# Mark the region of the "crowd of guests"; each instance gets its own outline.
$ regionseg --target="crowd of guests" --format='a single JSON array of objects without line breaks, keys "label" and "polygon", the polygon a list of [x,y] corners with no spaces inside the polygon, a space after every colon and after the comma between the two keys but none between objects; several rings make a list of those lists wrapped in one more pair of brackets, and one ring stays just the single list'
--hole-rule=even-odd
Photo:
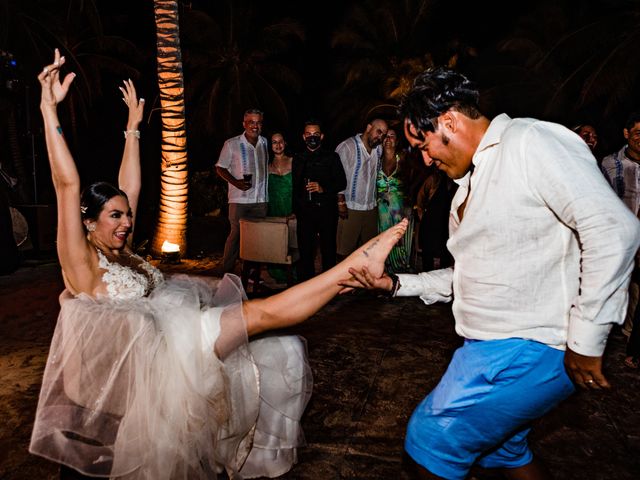
[{"label": "crowd of guests", "polygon": [[[216,166],[218,173],[229,182],[229,218],[231,229],[224,251],[224,272],[233,272],[238,255],[239,219],[245,217],[283,216],[296,218],[300,259],[297,270],[297,280],[302,281],[317,275],[316,258],[320,254],[320,271],[326,271],[369,239],[405,218],[410,220],[405,235],[393,249],[386,261],[386,271],[392,274],[435,270],[452,266],[453,259],[446,245],[449,235],[449,209],[458,184],[433,165],[426,166],[418,152],[407,146],[400,123],[379,118],[372,118],[361,132],[340,142],[334,150],[325,146],[321,122],[315,118],[305,121],[302,132],[303,149],[292,153],[283,132],[273,132],[268,140],[262,136],[263,112],[253,109],[245,112],[243,124],[246,131],[226,142]],[[596,159],[601,172],[619,197],[636,216],[640,211],[640,112],[629,115],[622,133],[626,143],[621,149],[604,157],[601,153],[597,128],[589,123],[578,124],[571,129],[587,144]],[[629,339],[625,365],[637,369],[640,365],[640,327],[634,328],[639,322],[640,271],[636,267],[629,290],[629,304],[623,332]],[[267,272],[278,283],[285,283],[286,275],[283,269],[270,266]]]},{"label": "crowd of guests", "polygon": [[[456,184],[434,167],[427,167],[417,153],[408,147],[398,124],[376,117],[366,124],[363,131],[342,141],[334,150],[326,146],[322,123],[312,118],[305,121],[301,131],[302,147],[293,152],[284,133],[278,130],[267,137],[262,135],[264,113],[254,108],[245,112],[243,122],[244,132],[226,141],[216,163],[217,173],[228,182],[230,232],[226,240],[223,258],[223,274],[235,271],[239,250],[239,222],[241,218],[287,217],[296,219],[297,243],[300,257],[296,273],[297,281],[303,281],[327,270],[379,233],[407,217],[409,223],[404,238],[394,247],[385,265],[389,272],[398,273],[428,270],[450,265],[452,260],[446,249],[448,234],[448,209]],[[285,283],[286,275],[282,268],[270,265],[267,272],[278,283]]]},{"label": "crowd of guests", "polygon": [[[141,182],[139,127],[145,104],[129,79],[120,88],[128,113],[118,187],[100,181],[83,189],[58,116],[58,105],[64,102],[76,74],[60,74],[66,60],[56,48],[53,61],[40,72],[42,118],[58,208],[57,246],[65,289],[45,371],[29,451],[61,464],[61,478],[205,479],[226,471],[228,478],[278,477],[297,461],[297,447],[304,444],[300,420],[311,393],[311,375],[303,339],[295,335],[261,335],[303,322],[338,294],[361,288],[386,291],[389,297],[417,296],[426,304],[452,300],[456,332],[464,339],[439,383],[414,411],[408,424],[404,447],[422,478],[465,479],[473,465],[499,469],[513,479],[550,479],[526,441],[533,422],[579,388],[595,391],[611,387],[602,370],[602,357],[611,326],[623,323],[629,283],[640,242],[637,206],[640,120],[634,113],[622,131],[628,144],[596,165],[593,154],[580,138],[562,125],[501,114],[490,120],[480,111],[478,87],[462,74],[446,68],[429,69],[418,76],[399,106],[400,124],[411,149],[398,148],[398,130],[379,117],[369,121],[362,132],[341,142],[335,150],[323,148],[324,133],[317,119],[304,123],[302,151],[289,156],[283,134],[262,137],[263,113],[255,109],[245,112],[243,133],[225,142],[215,168],[228,183],[230,232],[222,259],[225,271],[233,271],[238,254],[240,218],[296,214],[301,258],[298,284],[267,298],[247,299],[236,275],[225,275],[222,279],[166,276],[130,248]],[[628,366],[637,368],[637,308],[632,305]],[[411,274],[415,244],[423,245],[423,271]],[[314,271],[315,241],[320,244],[323,273]],[[447,248],[430,245],[437,230]],[[423,233],[425,238],[416,242],[411,230]]]}]

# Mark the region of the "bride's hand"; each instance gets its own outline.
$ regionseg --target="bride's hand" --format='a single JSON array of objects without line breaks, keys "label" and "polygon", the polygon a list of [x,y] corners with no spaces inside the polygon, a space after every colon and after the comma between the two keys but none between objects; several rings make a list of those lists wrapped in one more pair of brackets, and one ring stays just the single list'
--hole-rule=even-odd
[{"label": "bride's hand", "polygon": [[56,107],[58,103],[64,100],[68,92],[70,86],[75,77],[75,73],[70,73],[65,76],[62,82],[60,80],[60,69],[65,62],[65,57],[60,55],[59,51],[56,47],[54,55],[54,62],[44,68],[42,72],[37,76],[42,86],[41,107]]},{"label": "bride's hand", "polygon": [[119,88],[123,95],[123,100],[128,107],[129,111],[127,126],[127,130],[137,130],[140,123],[141,123],[143,116],[145,100],[142,98],[138,99],[135,87],[132,81],[130,79],[123,81],[124,87],[119,87]]}]

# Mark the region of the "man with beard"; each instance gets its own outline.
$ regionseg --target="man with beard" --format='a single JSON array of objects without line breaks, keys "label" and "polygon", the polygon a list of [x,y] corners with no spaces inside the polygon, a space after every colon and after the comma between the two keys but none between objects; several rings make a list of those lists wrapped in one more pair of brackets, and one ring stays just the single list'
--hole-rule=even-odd
[{"label": "man with beard", "polygon": [[479,91],[465,76],[445,68],[436,68],[419,75],[399,108],[405,123],[405,134],[412,147],[421,150],[426,165],[434,164],[459,184],[450,209],[450,236],[447,246],[454,258],[454,267],[414,275],[402,274],[375,278],[364,269],[348,271],[353,277],[340,283],[346,287],[384,288],[394,296],[419,296],[426,303],[452,300],[456,331],[464,340],[437,386],[414,411],[406,431],[405,449],[418,465],[423,478],[465,479],[473,465],[501,469],[509,479],[544,479],[550,476],[534,458],[526,440],[532,423],[574,392],[574,384],[590,391],[611,387],[602,371],[602,356],[611,327],[624,320],[629,280],[640,238],[640,223],[606,183],[589,148],[577,135],[561,125],[528,118],[513,118],[502,113],[491,120],[479,111]]},{"label": "man with beard", "polygon": [[345,257],[377,234],[376,176],[382,152],[381,144],[385,137],[388,129],[386,121],[379,119],[373,119],[366,127],[364,133],[358,134],[345,140],[337,146],[336,151],[340,157],[347,179],[346,189],[338,194],[338,209],[340,218],[338,224],[337,253],[340,258]]},{"label": "man with beard", "polygon": [[315,276],[315,267],[316,237],[319,241],[323,272],[336,265],[336,235],[338,216],[337,193],[346,187],[346,176],[338,154],[322,148],[323,135],[320,123],[316,120],[307,120],[305,124],[303,134],[305,148],[301,153],[294,155],[292,167],[293,187],[293,207],[297,220],[297,233],[300,258],[298,269],[298,280],[303,281]]}]

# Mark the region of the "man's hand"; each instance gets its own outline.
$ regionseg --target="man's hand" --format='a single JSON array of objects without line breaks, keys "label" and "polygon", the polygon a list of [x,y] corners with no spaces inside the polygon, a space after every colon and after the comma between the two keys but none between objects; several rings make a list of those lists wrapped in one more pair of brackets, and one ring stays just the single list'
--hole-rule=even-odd
[{"label": "man's hand", "polygon": [[343,219],[347,219],[348,217],[348,210],[344,194],[338,194],[338,212],[339,218]]},{"label": "man's hand", "polygon": [[238,189],[244,191],[249,190],[251,187],[251,182],[243,179],[237,179],[233,177],[228,179],[228,182]]},{"label": "man's hand", "polygon": [[323,193],[324,191],[322,187],[318,182],[312,181],[308,181],[306,185],[306,190],[309,192]]},{"label": "man's hand", "polygon": [[362,270],[357,270],[351,267],[348,271],[352,275],[350,278],[339,281],[337,285],[343,287],[339,294],[347,293],[357,288],[360,288],[370,290],[381,290],[389,292],[393,289],[393,281],[385,272],[380,278],[375,278],[367,268],[363,266]]},{"label": "man's hand", "polygon": [[339,202],[338,207],[338,213],[339,217],[343,219],[347,219],[348,217],[348,210],[346,206],[346,204],[340,204]]},{"label": "man's hand", "polygon": [[593,389],[597,390],[605,388],[608,389],[612,387],[602,373],[602,357],[592,357],[579,354],[567,348],[564,359],[564,364],[567,372],[571,379],[580,387],[586,389]]}]

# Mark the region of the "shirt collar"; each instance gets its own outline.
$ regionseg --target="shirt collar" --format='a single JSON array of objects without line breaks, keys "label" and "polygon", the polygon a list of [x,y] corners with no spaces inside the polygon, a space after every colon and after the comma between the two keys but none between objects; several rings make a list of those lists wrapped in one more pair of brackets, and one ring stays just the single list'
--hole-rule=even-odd
[{"label": "shirt collar", "polygon": [[509,123],[512,119],[506,114],[503,113],[495,117],[490,123],[476,150],[473,159],[474,164],[477,164],[478,159],[477,154],[488,148],[500,143],[503,132],[505,131]]},{"label": "shirt collar", "polygon": [[255,146],[249,142],[245,135],[244,131],[240,136],[241,142],[252,148],[256,148],[266,140],[263,136],[259,135],[257,142]]},{"label": "shirt collar", "polygon": [[[474,165],[478,165],[483,157],[477,154],[491,147],[499,144],[503,133],[512,119],[506,114],[503,113],[497,116],[491,121],[476,150],[473,156],[472,161]],[[453,181],[460,186],[468,186],[470,177],[472,172],[470,170],[466,175]]]}]

